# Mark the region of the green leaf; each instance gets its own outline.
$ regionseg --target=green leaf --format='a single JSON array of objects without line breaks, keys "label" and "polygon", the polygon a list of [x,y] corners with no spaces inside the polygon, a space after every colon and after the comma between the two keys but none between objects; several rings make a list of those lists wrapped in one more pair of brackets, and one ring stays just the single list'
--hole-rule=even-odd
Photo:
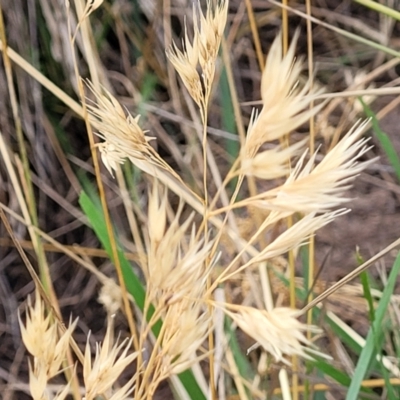
[{"label": "green leaf", "polygon": [[[221,72],[220,80],[219,84],[220,90],[221,114],[222,124],[223,129],[230,133],[236,134],[236,123],[232,100],[228,82],[227,73],[224,67]],[[226,139],[226,150],[229,155],[231,160],[235,160],[238,156],[239,152],[239,140],[234,140]]]},{"label": "green leaf", "polygon": [[[82,192],[79,201],[81,207],[88,218],[91,225],[96,235],[112,261],[113,259],[111,248],[111,245],[102,211],[100,207],[95,205],[95,203],[87,196],[85,192]],[[133,297],[138,307],[143,311],[145,300],[145,289],[133,271],[133,268],[120,249],[118,249],[118,255],[125,283],[128,291]]]},{"label": "green leaf", "polygon": [[341,371],[334,367],[331,363],[324,360],[317,360],[313,361],[314,366],[320,371],[321,371],[326,375],[330,377],[334,380],[342,385],[347,387],[350,385],[351,379],[348,375],[348,374]]},{"label": "green leaf", "polygon": [[375,319],[368,333],[365,345],[358,360],[349,390],[346,397],[346,400],[357,400],[360,390],[362,382],[367,372],[372,359],[376,352],[376,344],[382,335],[382,323],[388,306],[395,287],[396,281],[400,271],[400,253],[396,259],[390,274],[386,285],[384,289],[375,314]]},{"label": "green leaf", "polygon": [[372,324],[375,319],[375,314],[374,303],[370,289],[369,276],[367,271],[363,271],[360,275],[360,278],[363,289],[364,297],[366,300],[368,304],[369,310],[369,319]]},{"label": "green leaf", "polygon": [[389,137],[386,133],[382,131],[379,125],[379,122],[375,114],[361,98],[359,98],[365,113],[370,119],[371,117],[372,127],[376,136],[380,143],[389,161],[394,169],[396,176],[400,182],[400,160],[394,147]]},{"label": "green leaf", "polygon": [[[241,350],[235,334],[235,332],[232,328],[232,321],[226,317],[225,320],[225,331],[227,335],[229,342],[229,346],[231,350],[238,370],[240,375],[244,380],[251,381],[253,380],[255,375],[249,362],[247,357],[244,356]],[[247,394],[249,399],[251,397],[251,392],[246,389]]]}]

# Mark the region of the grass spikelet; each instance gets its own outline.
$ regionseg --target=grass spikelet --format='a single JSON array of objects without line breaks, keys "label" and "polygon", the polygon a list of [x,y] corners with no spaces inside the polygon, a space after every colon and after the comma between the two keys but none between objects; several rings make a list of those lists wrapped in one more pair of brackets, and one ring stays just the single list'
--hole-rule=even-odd
[{"label": "grass spikelet", "polygon": [[118,312],[122,307],[123,302],[122,297],[121,290],[114,280],[108,278],[104,280],[104,281],[101,287],[100,292],[98,298],[98,302],[102,304],[107,311],[108,315],[110,316]]},{"label": "grass spikelet", "polygon": [[295,48],[298,36],[298,31],[286,55],[283,55],[281,34],[276,38],[271,47],[262,76],[261,91],[263,106],[258,116],[254,115],[251,123],[249,127],[243,152],[243,159],[254,157],[261,145],[266,142],[278,139],[295,129],[308,120],[320,110],[322,105],[316,106],[311,109],[308,108],[313,96],[322,91],[315,89],[311,89],[311,79],[301,88],[297,87],[303,63],[301,59],[295,60]]},{"label": "grass spikelet", "polygon": [[205,284],[209,269],[205,269],[204,264],[211,252],[213,242],[211,241],[205,244],[203,240],[195,240],[195,235],[193,234],[188,242],[185,242],[186,229],[191,221],[189,219],[189,223],[185,223],[174,233],[174,225],[168,229],[165,236],[165,240],[161,243],[156,251],[150,253],[149,262],[149,287],[163,297],[166,296],[169,304],[175,301],[186,293],[191,293],[194,286],[201,286]]},{"label": "grass spikelet", "polygon": [[31,363],[29,363],[29,386],[31,395],[34,400],[42,400],[45,395],[44,395],[46,388],[48,380],[47,374],[45,368],[38,368],[32,367]]},{"label": "grass spikelet", "polygon": [[290,362],[283,356],[289,356],[296,355],[306,359],[312,359],[308,353],[312,352],[326,358],[323,354],[318,352],[314,349],[312,344],[306,337],[303,332],[310,331],[316,333],[321,332],[319,328],[299,322],[297,318],[300,315],[298,310],[283,307],[279,308],[274,308],[270,312],[249,307],[226,304],[223,306],[224,311],[245,333],[251,337],[278,361],[290,365]]},{"label": "grass spikelet", "polygon": [[200,18],[200,28],[197,24],[195,19],[195,32],[197,29],[199,44],[199,62],[202,72],[202,76],[204,80],[204,84],[206,93],[210,92],[215,72],[215,63],[218,53],[226,23],[227,17],[228,1],[222,0],[216,5],[214,11],[211,4],[211,0],[207,0],[207,8],[206,15],[203,14],[200,8],[200,2],[197,3],[198,9],[198,14]]},{"label": "grass spikelet", "polygon": [[[257,263],[274,258],[300,246],[305,244],[310,237],[319,229],[333,221],[336,218],[348,212],[350,210],[342,209],[331,212],[324,213],[320,215],[316,215],[313,213],[308,214],[283,232],[274,240],[265,247],[255,256],[236,270],[227,275],[228,271],[233,264],[232,262],[218,279],[218,283],[224,281],[241,271]],[[281,218],[285,218],[287,214],[280,212],[272,212],[265,222],[248,243],[252,243],[263,230],[269,221],[275,222]]]},{"label": "grass spikelet", "polygon": [[290,146],[283,148],[279,146],[275,148],[257,153],[253,158],[245,158],[242,163],[238,173],[263,179],[270,180],[288,176],[291,170],[289,160],[298,155],[305,145],[306,139]]},{"label": "grass spikelet", "polygon": [[[192,44],[188,37],[186,23],[185,24],[185,38],[183,44],[183,51],[179,50],[174,42],[171,47],[166,53],[170,61],[181,78],[190,95],[200,108],[204,108],[204,98],[201,79],[197,70],[198,60],[198,34],[195,30]],[[194,19],[196,16],[194,12]]]},{"label": "grass spikelet", "polygon": [[348,189],[351,183],[359,173],[376,160],[374,159],[358,163],[357,159],[367,152],[371,147],[366,146],[368,139],[365,138],[358,140],[363,131],[366,123],[361,124],[356,124],[348,133],[322,160],[318,165],[314,166],[316,153],[303,167],[304,156],[301,158],[283,186],[277,189],[277,194],[276,198],[272,203],[281,207],[288,205],[287,199],[291,202],[291,207],[295,208],[299,211],[305,212],[322,211],[331,209],[351,199],[343,197],[344,191]]},{"label": "grass spikelet", "polygon": [[363,131],[365,124],[356,124],[349,132],[322,160],[318,165],[314,166],[316,153],[303,167],[304,155],[300,160],[282,187],[272,190],[269,194],[276,197],[270,201],[267,199],[254,203],[259,206],[273,207],[304,212],[310,212],[328,210],[350,200],[350,199],[343,197],[344,191],[348,189],[350,184],[358,174],[376,159],[362,162],[356,160],[371,148],[365,145],[368,139],[361,139],[357,141]]},{"label": "grass spikelet", "polygon": [[65,358],[69,343],[70,338],[77,322],[70,323],[68,329],[61,335],[59,335],[57,325],[53,322],[51,312],[46,317],[44,305],[37,292],[35,304],[33,307],[28,297],[27,318],[25,327],[20,318],[20,324],[22,339],[29,352],[34,356],[34,370],[36,371],[39,365],[45,372],[48,380],[59,373],[61,365]]},{"label": "grass spikelet", "polygon": [[[360,124],[356,124],[334,148],[325,156],[319,164],[315,165],[316,153],[305,163],[306,151],[301,157],[283,185],[236,203],[233,207],[237,208],[250,205],[269,210],[276,210],[305,213],[326,211],[338,206],[350,200],[342,195],[359,173],[376,160],[374,159],[362,162],[356,160],[371,148],[367,146],[368,139],[359,139],[367,122]],[[254,166],[252,158],[245,160],[241,169],[260,178],[269,177],[268,160],[264,161],[262,155],[270,153],[262,152],[253,159],[257,161]],[[290,152],[290,146],[280,155],[284,156]]]},{"label": "grass spikelet", "polygon": [[96,98],[97,104],[90,104],[87,106],[91,123],[95,128],[98,136],[105,140],[97,146],[100,151],[103,163],[112,176],[113,171],[117,169],[119,164],[123,164],[125,159],[129,159],[137,168],[150,175],[161,180],[164,184],[180,196],[188,198],[192,201],[202,201],[182,180],[180,176],[169,166],[149,144],[150,141],[156,139],[147,135],[142,129],[139,124],[139,116],[134,117],[123,109],[115,97],[104,88],[103,93],[99,93],[89,81],[88,86]]},{"label": "grass spikelet", "polygon": [[[132,339],[125,339],[118,345],[118,339],[114,345],[112,338],[113,324],[113,316],[109,320],[105,337],[102,344],[96,343],[96,355],[92,364],[91,352],[88,339],[85,351],[85,356],[83,373],[86,391],[85,400],[93,400],[99,395],[104,395],[114,384],[125,368],[136,359],[138,352],[128,354],[132,343]],[[130,380],[130,386],[125,388],[124,391],[128,392],[133,386],[136,380]]]},{"label": "grass spikelet", "polygon": [[[207,0],[207,10],[205,16],[198,1],[193,7],[193,14],[194,28],[192,44],[188,37],[186,23],[185,26],[185,38],[183,42],[183,51],[179,50],[174,42],[167,52],[167,56],[180,76],[189,93],[201,110],[205,113],[215,73],[215,64],[227,19],[228,1],[224,0],[220,0],[213,10],[210,0]],[[198,65],[201,70],[200,75],[197,69]]]},{"label": "grass spikelet", "polygon": [[138,124],[140,116],[134,117],[128,113],[126,113],[114,96],[105,89],[103,89],[103,94],[96,91],[92,84],[88,83],[89,87],[96,98],[97,105],[89,104],[88,109],[91,118],[91,122],[97,130],[99,136],[106,141],[99,146],[103,163],[111,174],[116,169],[118,164],[122,164],[126,158],[143,171],[153,176],[157,176],[157,169],[160,168],[166,170],[175,176],[177,176],[174,172],[148,143],[155,138],[146,135],[146,134]]},{"label": "grass spikelet", "polygon": [[148,224],[149,236],[151,240],[151,244],[153,248],[153,252],[157,251],[158,246],[162,239],[163,239],[166,227],[166,216],[167,200],[167,190],[163,196],[159,192],[160,186],[156,180],[153,185],[153,191],[149,197],[148,220]]},{"label": "grass spikelet", "polygon": [[[178,374],[186,369],[206,356],[196,357],[196,352],[205,341],[209,332],[211,318],[210,313],[205,310],[203,301],[188,297],[170,306],[164,320],[164,324],[168,326],[163,337],[161,352],[162,362],[162,369],[164,372],[164,379],[174,374]],[[191,294],[195,295],[196,290]]]},{"label": "grass spikelet", "polygon": [[56,375],[60,373],[61,365],[66,359],[66,355],[72,333],[76,326],[77,320],[70,324],[67,330],[61,335],[58,334],[58,328],[52,317],[51,313],[46,314],[45,307],[38,292],[36,292],[35,304],[33,306],[29,296],[28,299],[26,324],[24,325],[19,317],[20,328],[23,342],[28,350],[34,357],[33,362],[29,367],[30,385],[31,394],[34,399],[42,399],[46,389],[47,382]]},{"label": "grass spikelet", "polygon": [[279,255],[283,254],[292,249],[294,249],[306,243],[306,242],[315,232],[331,222],[338,217],[345,214],[348,210],[343,209],[319,215],[309,214],[294,224],[280,235],[260,252],[259,255],[252,259],[251,263],[270,259]]},{"label": "grass spikelet", "polygon": [[205,261],[210,255],[213,241],[206,242],[196,236],[196,231],[193,221],[195,213],[191,213],[182,223],[181,218],[184,202],[180,203],[175,215],[168,227],[166,219],[167,211],[167,191],[161,192],[158,181],[154,181],[153,188],[149,195],[148,220],[148,235],[146,245],[148,252],[148,259],[146,275],[149,287],[150,299],[157,297],[162,304],[161,298],[168,299],[168,303],[174,302],[186,293],[191,293],[194,287],[203,287],[210,269],[205,268]]}]

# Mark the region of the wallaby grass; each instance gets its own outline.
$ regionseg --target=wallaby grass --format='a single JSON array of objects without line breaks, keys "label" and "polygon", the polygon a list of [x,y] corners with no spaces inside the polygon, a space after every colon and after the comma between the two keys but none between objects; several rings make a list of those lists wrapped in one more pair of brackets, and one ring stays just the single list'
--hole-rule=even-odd
[{"label": "wallaby grass", "polygon": [[[366,13],[366,7],[343,3],[291,8],[271,1],[268,5],[221,1],[189,5],[184,2],[101,3],[77,1],[71,2],[3,3],[0,34],[3,61],[0,81],[7,96],[2,102],[0,146],[2,277],[2,335],[0,380],[4,399],[32,397],[36,399],[153,398],[294,398],[399,398],[398,296],[394,294],[400,262],[394,253],[399,242],[372,238],[335,264],[334,256],[323,258],[313,233],[334,220],[350,229],[346,207],[353,207],[352,193],[347,191],[357,175],[371,187],[383,187],[398,202],[399,163],[395,144],[381,127],[381,120],[399,106],[396,69],[399,59],[395,5]],[[328,281],[319,269],[341,267],[343,262],[354,270],[337,283]],[[387,273],[382,263],[375,275],[365,269],[384,258],[393,265]],[[167,395],[159,390],[167,379],[171,390]],[[378,154],[388,158],[387,165],[373,158]],[[306,18],[315,24],[307,36]],[[366,261],[366,246],[376,254]],[[386,213],[371,204],[370,213]],[[361,284],[348,282],[359,274]],[[376,147],[370,149],[370,135]]]}]

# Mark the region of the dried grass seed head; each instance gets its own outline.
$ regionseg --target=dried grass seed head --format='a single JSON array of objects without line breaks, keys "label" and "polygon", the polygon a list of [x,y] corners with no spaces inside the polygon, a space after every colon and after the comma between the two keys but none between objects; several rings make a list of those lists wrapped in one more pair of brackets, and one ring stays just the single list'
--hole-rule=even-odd
[{"label": "dried grass seed head", "polygon": [[107,315],[111,316],[119,311],[122,307],[123,302],[121,288],[113,279],[109,278],[104,278],[106,279],[102,281],[102,285],[99,294],[98,298],[98,302],[103,305],[107,312]]},{"label": "dried grass seed head", "polygon": [[[274,240],[261,250],[261,252],[242,265],[234,272],[235,274],[257,263],[271,259],[284,254],[288,251],[296,248],[307,243],[308,239],[319,229],[331,222],[336,218],[348,212],[350,210],[342,209],[331,212],[328,212],[321,215],[316,215],[312,213],[305,216],[282,233]],[[276,214],[279,220],[279,212],[274,212],[270,215]],[[282,212],[282,219],[288,215]],[[224,277],[221,282],[228,279],[230,275],[228,277]]]},{"label": "dried grass seed head", "polygon": [[222,307],[227,315],[247,334],[263,347],[263,349],[272,355],[276,361],[281,361],[290,366],[290,362],[284,357],[295,355],[308,359],[313,359],[309,354],[310,350],[313,353],[326,358],[324,354],[317,352],[310,341],[306,337],[303,332],[310,331],[316,333],[321,332],[317,327],[301,323],[297,318],[299,314],[298,310],[287,308],[275,308],[271,311],[261,310],[250,307],[231,305],[227,304]]},{"label": "dried grass seed head", "polygon": [[34,400],[40,400],[48,398],[45,393],[48,379],[46,371],[44,368],[40,368],[32,367],[32,365],[29,361],[29,385],[30,393],[33,399]]},{"label": "dried grass seed head", "polygon": [[36,292],[35,306],[32,305],[30,296],[28,299],[26,326],[22,322],[20,316],[19,317],[22,339],[29,352],[34,356],[34,372],[38,373],[39,369],[46,374],[48,380],[60,372],[62,362],[66,360],[66,354],[72,334],[78,320],[70,323],[68,328],[60,336],[57,324],[50,313],[46,314],[45,306],[38,292]]},{"label": "dried grass seed head", "polygon": [[[50,341],[49,346],[51,347],[55,346],[56,329],[51,322],[51,314],[45,315],[45,308],[38,292],[35,293],[35,304],[32,306],[32,301],[30,296],[28,296],[28,304],[26,310],[26,325],[23,324],[20,315],[18,315],[22,338],[27,350],[35,357],[42,359],[47,350],[47,344],[44,345],[43,338],[49,336]],[[50,330],[53,335],[47,335]]]},{"label": "dried grass seed head", "polygon": [[198,39],[196,31],[194,35],[193,44],[191,44],[188,38],[186,28],[186,21],[185,23],[185,39],[183,45],[183,51],[178,49],[175,43],[173,43],[170,49],[168,49],[166,53],[168,58],[181,78],[190,95],[200,108],[204,108],[204,99],[202,85],[200,76],[197,70],[198,56]]},{"label": "dried grass seed head", "polygon": [[[153,190],[149,204],[149,233],[147,241],[148,255],[148,261],[147,276],[149,296],[157,300],[162,306],[166,301],[169,305],[186,295],[194,297],[194,292],[199,288],[204,288],[206,280],[212,264],[206,269],[206,261],[210,254],[213,241],[206,242],[202,239],[196,238],[195,229],[193,224],[194,212],[181,223],[182,202],[173,220],[166,229],[166,195],[164,194],[160,204],[153,196],[158,196],[158,192]],[[158,219],[160,226],[156,226]]]},{"label": "dried grass seed head", "polygon": [[156,180],[153,185],[153,189],[149,195],[148,216],[148,226],[149,236],[154,247],[157,248],[159,242],[160,243],[164,236],[167,220],[167,191],[166,189],[162,195],[162,190],[160,184]]},{"label": "dried grass seed head", "polygon": [[203,301],[190,298],[185,298],[169,307],[163,323],[168,325],[164,335],[160,354],[163,374],[165,378],[172,375],[181,373],[199,360],[196,353],[200,346],[205,342],[211,326],[212,318],[209,312],[205,310]]},{"label": "dried grass seed head", "polygon": [[157,169],[161,168],[171,172],[171,168],[164,162],[148,143],[155,138],[147,136],[138,123],[140,116],[134,117],[124,110],[112,94],[103,88],[103,93],[98,92],[89,81],[88,86],[96,98],[97,104],[89,104],[88,109],[90,120],[98,135],[106,141],[98,145],[101,153],[102,161],[110,173],[117,168],[118,164],[122,164],[127,157],[132,163],[145,172],[153,176],[157,176]]},{"label": "dried grass seed head", "polygon": [[290,160],[299,155],[300,151],[304,148],[307,139],[306,139],[285,148],[278,146],[274,148],[257,153],[253,158],[245,158],[242,162],[239,172],[240,174],[244,174],[248,176],[253,176],[262,179],[270,180],[288,176],[290,173]]},{"label": "dried grass seed head", "polygon": [[298,84],[302,68],[302,59],[295,60],[295,47],[299,33],[297,32],[286,55],[283,55],[281,34],[276,38],[271,47],[262,76],[261,91],[263,106],[258,116],[254,115],[250,125],[242,155],[243,159],[254,157],[261,145],[266,142],[278,139],[303,124],[321,109],[322,104],[309,109],[312,98],[321,91],[311,85],[311,78],[301,89]]},{"label": "dried grass seed head", "polygon": [[336,146],[325,155],[320,163],[315,166],[316,153],[305,163],[306,152],[300,159],[284,184],[277,188],[256,196],[253,201],[248,199],[252,204],[262,208],[278,210],[290,210],[294,212],[320,212],[332,209],[351,199],[342,196],[358,174],[377,159],[360,162],[356,161],[370,149],[366,144],[369,139],[364,138],[359,139],[364,130],[366,122],[361,124],[357,123]]},{"label": "dried grass seed head", "polygon": [[199,48],[199,63],[201,67],[205,86],[206,94],[210,91],[215,72],[215,63],[221,42],[227,19],[228,4],[228,0],[222,0],[216,5],[214,11],[211,0],[207,0],[207,9],[205,17],[201,10],[199,1],[197,4],[200,21],[200,28],[195,22],[195,28],[198,32]]},{"label": "dried grass seed head", "polygon": [[[111,388],[125,368],[136,359],[138,352],[127,354],[131,348],[132,340],[125,339],[118,345],[118,340],[113,345],[113,316],[108,321],[107,331],[102,344],[96,343],[96,355],[92,364],[91,353],[89,342],[89,337],[86,345],[84,358],[83,373],[86,391],[85,400],[92,400],[98,395],[103,394]],[[134,380],[130,383],[133,387]]]},{"label": "dried grass seed head", "polygon": [[[193,5],[193,22],[194,26],[192,43],[188,38],[186,20],[185,23],[185,37],[183,41],[183,51],[179,50],[174,42],[167,52],[167,56],[180,76],[190,95],[198,105],[200,109],[204,110],[207,103],[215,73],[215,64],[227,19],[228,5],[228,0],[220,0],[214,8],[210,0],[207,0],[207,6],[206,14],[203,13],[199,2]],[[200,72],[197,71],[200,66]]]}]

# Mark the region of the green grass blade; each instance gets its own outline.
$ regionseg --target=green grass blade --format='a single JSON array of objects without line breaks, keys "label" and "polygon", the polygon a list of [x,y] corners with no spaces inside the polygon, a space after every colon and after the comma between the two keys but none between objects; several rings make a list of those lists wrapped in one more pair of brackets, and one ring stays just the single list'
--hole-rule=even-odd
[{"label": "green grass blade", "polygon": [[366,300],[368,304],[369,310],[369,319],[372,324],[375,319],[375,314],[374,303],[371,292],[370,288],[369,277],[368,273],[365,271],[360,274],[360,278],[363,289],[364,297]]},{"label": "green grass blade", "polygon": [[400,159],[388,135],[384,132],[380,128],[378,119],[377,119],[375,114],[361,98],[359,98],[364,110],[365,114],[371,119],[372,125],[373,130],[383,149],[390,163],[394,169],[396,176],[400,182]]},{"label": "green grass blade", "polygon": [[[91,225],[97,237],[109,256],[111,260],[113,259],[112,255],[111,246],[103,214],[100,208],[87,196],[85,192],[82,192],[79,201],[81,207],[88,218]],[[145,300],[145,290],[138,278],[134,273],[131,265],[124,255],[122,251],[118,248],[118,254],[125,283],[128,291],[133,297],[138,307],[143,311]]]},{"label": "green grass blade", "polygon": [[[93,230],[112,261],[112,254],[110,241],[106,227],[104,216],[100,207],[95,205],[95,203],[87,196],[85,192],[82,192],[79,201],[82,208],[92,226]],[[118,254],[123,276],[127,290],[133,297],[138,307],[143,311],[145,302],[145,297],[146,291],[139,279],[135,274],[131,265],[124,255],[122,250],[118,247]],[[191,370],[189,370],[178,375],[180,380],[192,400],[205,400],[206,398],[196,380]],[[157,337],[161,328],[161,323],[156,323],[153,328],[153,332]],[[152,314],[151,309],[146,319],[149,319]]]},{"label": "green grass blade", "polygon": [[356,2],[363,5],[368,8],[376,11],[380,14],[383,14],[393,18],[399,21],[400,21],[400,11],[397,11],[376,1],[372,0],[353,0]]},{"label": "green grass blade", "polygon": [[[243,355],[242,351],[241,351],[239,343],[236,337],[235,332],[232,328],[232,322],[229,318],[225,318],[225,331],[227,335],[229,342],[229,346],[232,352],[235,362],[237,368],[241,377],[245,380],[252,381],[255,375],[249,362],[247,357]],[[251,393],[246,389],[247,394],[249,399],[251,397]]]},{"label": "green grass blade", "polygon": [[327,315],[325,319],[327,323],[328,323],[334,334],[357,355],[361,353],[362,349],[362,348],[358,342],[345,330],[328,315]]},{"label": "green grass blade", "polygon": [[326,375],[330,377],[337,382],[344,386],[349,387],[351,382],[351,378],[345,373],[341,371],[334,367],[331,363],[321,359],[322,360],[317,360],[313,361],[314,366],[320,371],[321,371]]},{"label": "green grass blade", "polygon": [[[393,386],[390,381],[389,373],[385,367],[382,362],[380,364],[381,368],[381,372],[385,381],[385,386],[387,398],[389,400],[398,400],[399,398],[399,393],[396,394]],[[381,351],[381,355],[382,357],[382,353]]]},{"label": "green grass blade", "polygon": [[380,337],[382,329],[382,323],[388,306],[395,287],[396,281],[400,271],[400,253],[396,259],[393,267],[391,271],[375,314],[375,319],[371,328],[368,333],[365,345],[360,355],[350,387],[345,400],[357,400],[360,390],[361,384],[368,370],[372,358],[376,351],[376,341]]},{"label": "green grass blade", "polygon": [[[220,78],[220,92],[221,112],[222,128],[228,132],[236,134],[236,123],[232,101],[229,86],[226,70],[227,69],[223,68]],[[231,140],[226,138],[226,149],[230,159],[230,164],[238,157],[239,151],[239,141]]]}]

